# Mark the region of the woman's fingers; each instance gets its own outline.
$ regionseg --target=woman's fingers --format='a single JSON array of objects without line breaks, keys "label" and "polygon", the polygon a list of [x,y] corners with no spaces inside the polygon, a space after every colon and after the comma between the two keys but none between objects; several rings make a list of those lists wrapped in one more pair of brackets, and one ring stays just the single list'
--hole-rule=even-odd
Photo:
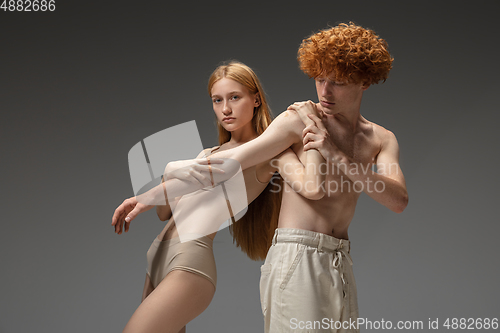
[{"label": "woman's fingers", "polygon": [[122,233],[124,224],[125,222],[125,233],[129,230],[130,226],[130,222],[134,219],[141,213],[146,211],[154,207],[154,205],[146,205],[138,202],[136,197],[132,197],[127,199],[116,209],[112,218],[112,225],[115,229],[115,233],[120,234]]},{"label": "woman's fingers", "polygon": [[123,222],[123,220],[120,221],[115,224],[115,233],[119,234],[121,230]]},{"label": "woman's fingers", "polygon": [[117,207],[113,215],[112,220],[112,225],[116,225],[121,218],[123,214],[125,208],[125,204],[126,200],[124,202]]},{"label": "woman's fingers", "polygon": [[131,205],[131,198],[128,199],[125,199],[121,205],[116,209],[112,218],[112,225],[115,229],[115,233],[120,234],[122,233],[124,221],[127,215],[128,211],[132,210]]}]

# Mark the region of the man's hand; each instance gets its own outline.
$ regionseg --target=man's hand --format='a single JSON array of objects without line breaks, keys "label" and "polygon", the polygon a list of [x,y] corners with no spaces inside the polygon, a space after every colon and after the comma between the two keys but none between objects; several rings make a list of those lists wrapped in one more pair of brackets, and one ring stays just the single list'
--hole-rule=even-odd
[{"label": "man's hand", "polygon": [[316,104],[309,100],[308,101],[302,102],[296,102],[288,107],[287,110],[292,110],[297,112],[299,116],[302,121],[306,126],[310,125],[314,125],[314,122],[307,116],[309,115],[313,115],[320,116],[320,112],[317,108]]},{"label": "man's hand", "polygon": [[115,233],[121,234],[123,229],[125,223],[125,232],[128,232],[130,226],[130,222],[138,215],[156,206],[153,205],[146,205],[139,202],[135,197],[130,197],[132,198],[125,199],[122,204],[118,206],[113,215],[112,220],[112,225],[115,229]]}]

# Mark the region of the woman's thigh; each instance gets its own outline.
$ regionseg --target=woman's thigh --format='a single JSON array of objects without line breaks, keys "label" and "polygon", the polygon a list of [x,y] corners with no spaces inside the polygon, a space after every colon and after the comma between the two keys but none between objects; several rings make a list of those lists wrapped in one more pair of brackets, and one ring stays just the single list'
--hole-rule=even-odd
[{"label": "woman's thigh", "polygon": [[147,296],[134,313],[123,331],[127,333],[149,332],[147,333],[162,332],[177,333],[190,321],[199,315],[207,308],[211,301],[215,292],[215,287],[210,281],[199,275],[190,272],[179,270],[174,270],[168,274],[156,288]]}]

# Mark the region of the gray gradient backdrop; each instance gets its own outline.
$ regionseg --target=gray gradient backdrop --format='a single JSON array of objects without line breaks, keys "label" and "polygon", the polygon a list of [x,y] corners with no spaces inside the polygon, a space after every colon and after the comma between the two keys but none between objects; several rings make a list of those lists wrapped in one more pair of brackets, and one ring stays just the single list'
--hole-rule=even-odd
[{"label": "gray gradient backdrop", "polygon": [[[134,221],[128,234],[116,236],[110,226],[113,209],[132,193],[127,164],[127,152],[139,140],[168,127],[195,119],[205,147],[216,146],[216,130],[206,83],[211,72],[222,60],[237,59],[254,68],[262,80],[275,116],[296,100],[316,99],[313,81],[299,71],[295,54],[302,39],[317,30],[348,19],[373,29],[387,40],[395,60],[388,82],[371,87],[364,96],[361,113],[367,118],[393,131],[399,139],[402,166],[410,194],[409,207],[399,216],[362,195],[350,230],[359,296],[360,315],[371,320],[423,320],[426,326],[429,319],[499,317],[498,231],[498,162],[498,72],[498,1],[450,2],[325,2],[221,3],[213,2],[173,4],[132,1],[56,1],[56,12],[18,13],[0,11],[1,209],[0,256],[1,267],[0,300],[0,332],[120,332],[139,303],[145,274],[147,248],[162,227],[152,211]],[[261,262],[252,262],[233,244],[227,230],[215,238],[215,251],[219,277],[218,289],[210,307],[187,327],[190,332],[261,332],[263,327],[258,290]]]}]

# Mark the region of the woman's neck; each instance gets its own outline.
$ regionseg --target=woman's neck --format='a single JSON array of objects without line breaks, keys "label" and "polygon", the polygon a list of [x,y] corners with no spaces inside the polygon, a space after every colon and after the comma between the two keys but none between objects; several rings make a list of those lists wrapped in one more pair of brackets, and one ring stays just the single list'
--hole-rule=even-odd
[{"label": "woman's neck", "polygon": [[245,143],[254,139],[258,136],[254,129],[253,130],[253,126],[249,122],[248,126],[244,126],[244,127],[231,132],[231,137],[228,143],[227,144],[231,146],[236,146]]}]

